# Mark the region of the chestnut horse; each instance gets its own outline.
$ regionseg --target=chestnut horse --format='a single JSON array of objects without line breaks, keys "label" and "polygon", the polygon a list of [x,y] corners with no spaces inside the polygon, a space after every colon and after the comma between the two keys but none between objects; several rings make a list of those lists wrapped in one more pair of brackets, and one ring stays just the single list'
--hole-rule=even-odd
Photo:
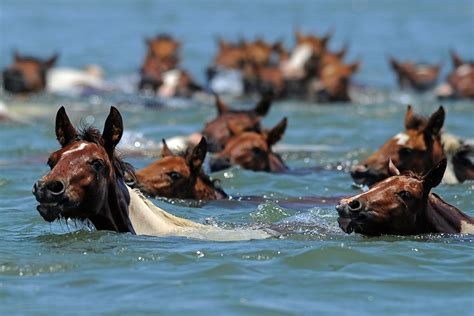
[{"label": "chestnut horse", "polygon": [[[450,158],[448,171],[446,172],[444,182],[453,183],[470,179],[474,179],[474,166],[470,161],[468,157],[470,151],[473,151],[469,147],[450,139],[452,137],[441,133],[445,118],[445,112],[442,106],[427,119],[418,115],[414,114],[412,107],[409,104],[405,117],[405,131],[396,135],[385,143],[382,147],[367,158],[367,159],[352,167],[351,174],[356,183],[370,185],[383,179],[388,177],[387,168],[389,158],[403,172],[411,171],[422,174],[433,167],[433,166],[447,155]],[[451,146],[455,148],[448,148]]]},{"label": "chestnut horse", "polygon": [[155,38],[146,40],[147,48],[145,59],[140,69],[140,74],[141,78],[139,84],[139,90],[150,90],[163,97],[191,97],[193,93],[202,90],[201,86],[196,83],[187,72],[178,68],[180,61],[178,51],[181,44],[170,36],[162,33]]},{"label": "chestnut horse", "polygon": [[462,59],[459,55],[454,52],[451,52],[451,57],[453,62],[454,68],[453,72],[448,75],[447,79],[447,83],[443,84],[442,86],[438,87],[436,91],[439,98],[459,98],[474,99],[474,62],[467,62]]},{"label": "chestnut horse", "polygon": [[401,175],[399,171],[391,161],[388,168],[389,178],[375,184],[367,192],[348,198],[342,199],[336,207],[339,215],[338,222],[343,231],[349,234],[353,232],[371,236],[386,234],[397,235],[412,235],[432,233],[443,233],[452,234],[459,233],[474,234],[474,219],[453,206],[447,203],[434,193],[430,193],[431,189],[437,186],[441,181],[447,165],[447,159],[443,159],[421,177],[412,172]]},{"label": "chestnut horse", "polygon": [[263,133],[259,133],[254,131],[248,132],[243,132],[239,129],[234,129],[232,122],[228,125],[232,136],[226,144],[222,151],[214,155],[210,162],[211,171],[213,172],[222,170],[230,167],[234,165],[238,165],[243,168],[255,171],[264,171],[277,173],[287,171],[288,167],[284,163],[280,156],[272,151],[272,146],[276,144],[283,136],[287,125],[287,118],[285,118],[273,128],[267,132]]},{"label": "chestnut horse", "polygon": [[14,58],[14,63],[5,70],[3,72],[3,81],[4,89],[12,93],[29,93],[42,91],[46,88],[47,82],[47,72],[53,67],[59,55],[55,54],[46,60],[42,60],[34,57],[21,56],[15,51]]},{"label": "chestnut horse", "polygon": [[229,131],[227,127],[229,123],[243,131],[255,130],[260,131],[260,121],[268,112],[272,103],[272,94],[264,94],[254,108],[250,110],[237,110],[231,109],[216,95],[215,103],[218,114],[216,118],[206,123],[202,133],[206,138],[208,142],[208,150],[211,152],[217,152],[222,150],[230,137]]},{"label": "chestnut horse", "polygon": [[441,66],[438,64],[431,65],[429,64],[417,64],[410,61],[399,62],[394,58],[390,56],[390,63],[397,76],[398,84],[401,89],[411,88],[417,91],[425,91],[429,89],[433,88],[437,81],[439,74]]},{"label": "chestnut horse", "polygon": [[139,235],[162,236],[181,236],[201,239],[218,240],[241,240],[271,238],[270,232],[255,229],[228,230],[213,226],[200,224],[189,220],[177,217],[157,207],[139,193],[125,185],[124,173],[134,174],[132,168],[117,157],[115,149],[121,138],[123,131],[123,123],[119,111],[112,107],[106,120],[104,130],[102,134],[96,129],[89,127],[79,133],[71,123],[62,106],[56,115],[56,135],[62,148],[51,154],[48,161],[51,171],[34,184],[33,193],[39,203],[38,210],[42,217],[49,222],[61,219],[89,220],[99,230],[109,230],[117,232],[128,232]]},{"label": "chestnut horse", "polygon": [[203,200],[207,200],[226,199],[228,196],[224,191],[216,186],[215,181],[212,180],[203,172],[202,167],[207,151],[207,142],[203,137],[197,146],[181,155],[174,154],[168,147],[165,140],[163,140],[162,157],[144,168],[136,172],[137,187],[144,193],[153,196],[171,198]]}]

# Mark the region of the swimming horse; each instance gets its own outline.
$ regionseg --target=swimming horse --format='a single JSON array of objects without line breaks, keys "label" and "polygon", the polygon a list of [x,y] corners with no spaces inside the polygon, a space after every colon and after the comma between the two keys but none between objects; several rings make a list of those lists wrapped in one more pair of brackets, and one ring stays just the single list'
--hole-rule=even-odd
[{"label": "swimming horse", "polygon": [[157,197],[199,200],[208,200],[225,199],[229,197],[221,188],[216,185],[217,181],[209,178],[202,168],[207,152],[207,143],[204,136],[197,145],[179,154],[173,153],[164,139],[161,154],[161,158],[153,162],[142,169],[136,171],[136,182],[133,186],[138,188],[145,194]]},{"label": "swimming horse", "polygon": [[474,219],[448,203],[436,194],[430,192],[432,188],[438,186],[442,179],[447,166],[447,160],[443,159],[422,176],[412,172],[402,174],[390,160],[388,168],[389,178],[381,181],[372,186],[367,192],[351,197],[342,199],[336,207],[339,215],[338,222],[342,230],[349,234],[353,232],[371,236],[386,234],[399,235],[411,235],[435,233],[457,234],[455,233],[474,234]]},{"label": "swimming horse", "polygon": [[46,91],[50,93],[63,94],[82,94],[94,92],[103,92],[110,91],[113,87],[105,83],[102,78],[102,70],[97,66],[87,66],[84,70],[64,67],[58,68],[54,67],[60,55],[55,54],[46,59],[20,55],[17,51],[14,54],[14,62],[3,71],[3,85],[5,90],[14,94],[25,94]]},{"label": "swimming horse", "polygon": [[452,184],[474,179],[474,165],[469,158],[474,152],[473,148],[454,136],[442,132],[446,112],[442,106],[428,118],[416,115],[409,104],[405,117],[405,131],[397,134],[391,138],[380,148],[351,169],[351,175],[356,183],[370,185],[388,177],[387,169],[389,158],[401,172],[411,171],[423,174],[431,169],[434,165],[444,158],[448,158],[448,167],[443,179],[445,183]]},{"label": "swimming horse", "polygon": [[127,232],[138,235],[163,236],[180,236],[192,238],[227,241],[236,240],[262,239],[272,237],[270,232],[257,229],[242,229],[228,230],[195,222],[175,216],[154,205],[136,190],[132,189],[125,184],[124,177],[125,172],[133,175],[132,167],[120,159],[114,151],[122,136],[123,126],[121,113],[113,106],[106,120],[103,132],[91,127],[78,132],[71,123],[63,106],[56,115],[56,135],[61,148],[50,155],[48,161],[51,171],[34,184],[33,193],[39,203],[37,209],[44,220],[51,222],[61,219],[89,220],[97,230],[106,230],[118,232]]},{"label": "swimming horse", "polygon": [[401,62],[390,56],[389,62],[395,72],[397,76],[397,80],[400,88],[405,89],[409,88],[420,92],[428,90],[434,87],[436,83],[440,71],[441,65],[437,64],[430,64],[416,63],[409,61]]},{"label": "swimming horse", "polygon": [[456,53],[452,50],[451,55],[454,68],[452,72],[447,76],[447,82],[437,88],[436,91],[438,98],[444,99],[445,98],[457,98],[474,99],[474,62],[469,62],[465,61]]}]

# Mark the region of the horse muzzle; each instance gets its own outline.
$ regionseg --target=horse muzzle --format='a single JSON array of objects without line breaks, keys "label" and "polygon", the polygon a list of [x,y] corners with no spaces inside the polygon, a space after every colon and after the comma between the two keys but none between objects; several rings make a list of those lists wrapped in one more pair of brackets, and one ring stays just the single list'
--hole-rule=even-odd
[{"label": "horse muzzle", "polygon": [[389,176],[381,173],[376,172],[370,168],[364,165],[354,165],[356,166],[352,166],[350,172],[351,176],[356,184],[361,184],[370,186],[371,185]]},{"label": "horse muzzle", "polygon": [[44,181],[40,180],[35,183],[33,187],[32,192],[38,202],[41,203],[36,207],[42,217],[48,222],[52,222],[60,217],[64,205],[68,200],[66,193],[66,187],[62,181]]},{"label": "horse muzzle", "polygon": [[5,90],[8,91],[12,93],[21,93],[28,92],[29,90],[25,82],[23,75],[20,71],[16,70],[5,70],[3,73],[3,85]]},{"label": "horse muzzle", "polygon": [[336,211],[337,209],[339,215],[338,222],[339,226],[345,233],[350,234],[356,230],[362,220],[363,222],[367,217],[365,213],[365,204],[361,201],[356,199],[349,202],[342,200],[336,207]]}]

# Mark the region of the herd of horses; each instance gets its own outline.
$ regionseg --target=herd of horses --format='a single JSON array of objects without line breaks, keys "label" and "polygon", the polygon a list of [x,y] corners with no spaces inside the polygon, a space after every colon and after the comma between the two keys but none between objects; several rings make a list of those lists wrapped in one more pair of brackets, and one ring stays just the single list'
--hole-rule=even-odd
[{"label": "herd of horses", "polygon": [[[282,138],[287,124],[286,117],[272,129],[265,129],[260,126],[260,119],[269,109],[271,103],[265,95],[254,109],[246,111],[232,111],[217,97],[215,101],[220,114],[214,120],[206,124],[199,142],[180,153],[173,152],[163,139],[162,157],[140,170],[135,171],[133,166],[118,157],[115,150],[122,137],[124,127],[120,112],[112,106],[102,133],[93,127],[86,127],[80,132],[72,125],[63,106],[58,110],[56,118],[56,136],[61,148],[50,155],[48,161],[51,171],[34,184],[33,193],[39,203],[38,211],[45,220],[50,222],[60,219],[89,220],[97,229],[157,236],[180,236],[216,240],[244,240],[277,237],[285,230],[279,226],[227,229],[198,223],[175,216],[156,206],[144,196],[204,200],[229,199],[228,195],[204,172],[203,165],[208,149],[218,150],[211,161],[211,170],[220,170],[235,165],[255,171],[278,172],[287,172],[288,168],[278,154],[272,151],[272,145]],[[450,135],[443,136],[442,129],[446,113],[442,106],[428,118],[413,113],[412,107],[408,106],[405,121],[405,131],[397,134],[366,160],[352,169],[351,174],[356,182],[371,185],[367,191],[352,197],[341,199],[336,207],[339,225],[345,233],[355,232],[370,236],[386,234],[405,235],[433,233],[461,233],[474,234],[474,220],[430,191],[448,175],[448,181],[462,181],[474,179],[474,167],[466,155],[466,144]],[[209,126],[218,126],[221,119],[227,124],[228,135],[222,135],[221,128],[214,129]],[[250,130],[236,124],[247,120],[253,124]],[[445,146],[457,148],[448,155]],[[208,146],[207,139],[211,140],[215,147]]]},{"label": "herd of horses", "polygon": [[[260,39],[249,41],[242,39],[237,42],[230,42],[223,39],[218,39],[218,50],[210,65],[206,68],[207,84],[197,83],[188,72],[181,67],[180,49],[181,43],[170,35],[161,34],[153,38],[146,39],[147,51],[140,69],[139,91],[162,97],[191,97],[198,92],[208,92],[220,94],[249,95],[271,93],[277,98],[300,98],[318,102],[343,102],[350,101],[351,77],[361,66],[361,60],[351,63],[343,61],[348,49],[346,45],[339,51],[331,51],[328,47],[332,32],[321,36],[294,31],[295,43],[293,49],[287,49],[281,41],[273,43]],[[33,57],[28,57],[15,53],[13,64],[3,71],[3,86],[6,91],[23,94],[45,90],[52,92],[59,92],[63,89],[81,88],[95,92],[105,92],[113,90],[113,86],[104,81],[100,69],[96,67],[90,67],[85,70],[69,69],[63,70],[54,68],[58,55],[56,54],[45,60]],[[434,88],[438,81],[441,65],[417,63],[409,61],[398,61],[391,56],[389,62],[396,75],[400,88],[424,91]],[[465,61],[452,50],[453,69],[443,84],[436,87],[435,92],[439,98],[474,98],[474,63]]]},{"label": "herd of horses", "polygon": [[[63,219],[88,220],[96,229],[156,236],[178,236],[215,240],[244,240],[276,237],[286,231],[278,225],[229,229],[197,223],[171,214],[153,204],[146,196],[193,200],[222,200],[231,199],[218,180],[210,177],[203,167],[207,154],[211,173],[235,166],[254,171],[274,173],[294,173],[273,148],[284,136],[289,120],[284,116],[274,127],[266,128],[260,123],[271,109],[273,99],[298,98],[320,102],[350,102],[351,77],[361,66],[361,62],[345,63],[346,46],[336,53],[328,49],[331,33],[320,37],[295,31],[295,45],[290,51],[280,42],[270,43],[263,40],[230,42],[220,39],[217,53],[207,71],[207,85],[198,84],[182,67],[179,54],[180,42],[167,34],[146,40],[147,52],[140,70],[139,91],[162,97],[193,97],[194,93],[207,92],[214,94],[217,116],[205,124],[201,130],[184,139],[185,149],[178,152],[163,139],[161,158],[138,170],[117,155],[116,148],[122,137],[124,126],[120,112],[112,106],[102,132],[90,126],[79,130],[73,126],[63,106],[57,111],[55,127],[56,136],[61,148],[50,155],[48,161],[51,171],[34,184],[33,193],[39,203],[37,210],[47,222]],[[417,114],[408,105],[403,130],[397,133],[365,160],[351,167],[350,173],[355,183],[368,186],[366,192],[339,200],[336,207],[340,229],[349,234],[354,232],[370,236],[386,234],[407,235],[434,233],[474,233],[474,220],[430,191],[442,182],[451,184],[474,180],[474,165],[471,160],[474,149],[462,140],[443,131],[446,113],[442,106],[428,117]],[[85,71],[53,72],[58,54],[46,60],[15,54],[14,63],[3,71],[3,85],[5,90],[15,94],[23,94],[74,86],[104,93],[112,88],[103,81],[100,70],[93,67]],[[388,61],[396,74],[400,87],[422,92],[436,87],[441,66],[396,61],[393,57]],[[446,82],[434,90],[439,98],[474,98],[474,64],[465,62],[456,53],[451,52],[454,67]],[[224,94],[261,96],[254,108],[246,110],[233,109],[220,98]]]}]

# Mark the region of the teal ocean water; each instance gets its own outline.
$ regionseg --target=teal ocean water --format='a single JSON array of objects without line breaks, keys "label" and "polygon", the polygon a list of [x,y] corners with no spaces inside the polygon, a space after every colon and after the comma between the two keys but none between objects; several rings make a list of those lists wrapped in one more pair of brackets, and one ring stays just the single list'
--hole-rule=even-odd
[{"label": "teal ocean water", "polygon": [[[343,167],[365,157],[401,129],[407,103],[412,103],[417,113],[430,114],[441,104],[430,94],[418,95],[398,91],[386,60],[387,54],[429,62],[443,62],[442,79],[450,71],[449,49],[453,48],[470,60],[474,55],[474,3],[470,1],[258,1],[3,1],[0,5],[0,67],[4,67],[10,62],[13,49],[41,56],[60,51],[59,66],[81,67],[92,63],[101,65],[110,81],[132,86],[145,51],[144,37],[167,31],[182,40],[183,65],[200,81],[204,81],[204,70],[216,50],[215,37],[221,35],[231,39],[263,37],[273,40],[281,38],[289,47],[293,42],[292,31],[295,26],[306,32],[323,33],[330,29],[335,30],[331,48],[336,49],[348,41],[350,48],[349,60],[361,59],[364,63],[354,82],[363,90],[355,93],[353,104],[320,105],[293,100],[276,102],[262,124],[273,127],[284,115],[289,118],[289,126],[282,142],[293,146],[304,145],[306,150],[282,153],[284,160],[293,169],[318,167],[315,172],[276,175],[232,169],[214,174],[228,194],[237,196],[256,195],[269,199],[261,203],[219,201],[193,205],[177,201],[152,200],[156,204],[172,213],[201,222],[212,221],[224,226],[284,222],[294,226],[296,232],[279,239],[221,243],[173,237],[163,238],[137,236],[92,230],[77,223],[45,223],[39,215],[31,189],[35,181],[48,171],[47,155],[58,148],[54,134],[54,114],[64,104],[74,123],[92,123],[101,128],[110,105],[117,105],[124,117],[126,133],[121,148],[125,156],[137,145],[153,148],[162,138],[188,134],[199,130],[215,113],[212,100],[206,98],[188,101],[170,100],[167,107],[153,108],[143,106],[144,99],[132,93],[82,97],[42,95],[18,99],[2,92],[0,99],[23,124],[0,123],[0,314],[73,315],[103,314],[218,315],[474,315],[474,239],[468,236],[366,237],[344,234],[338,227],[333,203],[282,207],[271,201],[291,197],[322,197],[329,200],[359,192]],[[443,102],[447,112],[445,131],[470,139],[474,138],[474,103],[470,101]],[[434,191],[451,203],[474,217],[474,183],[441,185]],[[140,169],[154,158],[130,155],[127,159]],[[251,107],[255,101],[243,99],[231,101],[236,107]]]}]

